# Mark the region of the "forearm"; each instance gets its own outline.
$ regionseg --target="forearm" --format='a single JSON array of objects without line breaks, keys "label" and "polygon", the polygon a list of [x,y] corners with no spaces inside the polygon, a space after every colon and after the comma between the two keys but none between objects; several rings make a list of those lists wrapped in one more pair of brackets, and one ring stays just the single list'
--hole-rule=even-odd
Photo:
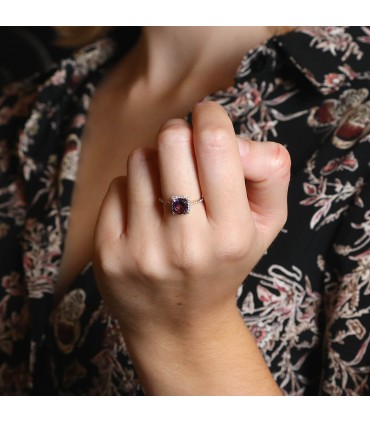
[{"label": "forearm", "polygon": [[[206,394],[239,395],[276,394],[280,393],[235,305],[235,296],[240,283],[255,265],[284,225],[287,214],[287,194],[289,179],[290,160],[288,152],[279,144],[237,140],[232,122],[224,109],[216,103],[207,102],[196,105],[192,115],[192,126],[180,119],[169,120],[161,128],[157,137],[157,149],[134,149],[127,163],[127,176],[113,180],[101,207],[94,235],[94,266],[100,291],[110,310],[119,319],[125,340],[145,391],[149,394],[194,395]],[[189,211],[193,201],[182,196],[183,210],[175,210],[168,205],[175,203],[173,194],[180,191],[195,199],[202,197],[203,201]],[[161,200],[163,207],[153,207]]]},{"label": "forearm", "polygon": [[234,307],[232,314],[221,320],[215,320],[211,322],[203,322],[190,330],[169,334],[162,334],[153,330],[153,337],[139,340],[130,337],[128,345],[137,371],[145,391],[149,395],[281,395],[281,391],[276,384],[254,341],[253,337],[243,322],[238,310]]}]

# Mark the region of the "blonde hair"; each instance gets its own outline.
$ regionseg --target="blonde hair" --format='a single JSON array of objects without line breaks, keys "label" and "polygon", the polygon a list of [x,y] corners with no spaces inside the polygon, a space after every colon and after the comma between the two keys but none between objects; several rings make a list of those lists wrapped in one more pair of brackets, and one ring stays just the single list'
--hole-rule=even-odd
[{"label": "blonde hair", "polygon": [[[53,28],[57,31],[57,39],[55,44],[62,47],[72,48],[76,48],[81,47],[87,44],[96,40],[101,37],[105,36],[113,27],[83,26],[58,26]],[[298,27],[290,26],[275,26],[277,27],[270,27],[273,28],[272,33],[275,35],[281,35],[294,29]]]},{"label": "blonde hair", "polygon": [[106,35],[113,27],[83,26],[58,26],[54,28],[57,33],[57,38],[55,44],[62,47],[72,48],[76,48],[81,47],[90,43]]},{"label": "blonde hair", "polygon": [[274,26],[276,27],[271,27],[275,29],[274,30],[273,32],[275,36],[277,36],[282,35],[295,29],[299,27],[295,26]]}]

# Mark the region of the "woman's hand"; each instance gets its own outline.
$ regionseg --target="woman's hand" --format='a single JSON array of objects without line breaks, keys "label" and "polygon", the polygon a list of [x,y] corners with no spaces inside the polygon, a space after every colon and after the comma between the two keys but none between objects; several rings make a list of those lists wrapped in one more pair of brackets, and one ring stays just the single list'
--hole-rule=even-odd
[{"label": "woman's hand", "polygon": [[[102,204],[95,231],[93,264],[101,293],[108,307],[118,319],[128,347],[144,387],[150,393],[184,394],[211,393],[256,393],[254,373],[262,376],[265,386],[278,392],[235,305],[235,297],[237,289],[276,236],[285,222],[287,213],[287,191],[290,167],[289,153],[278,143],[260,143],[237,139],[231,121],[222,107],[215,103],[206,102],[195,106],[192,129],[184,120],[169,120],[160,130],[157,139],[157,149],[140,148],[133,151],[127,162],[127,176],[114,179]],[[194,201],[204,195],[204,202],[193,205],[189,214],[173,215],[168,204],[160,204],[159,197],[169,202],[172,195],[185,196]],[[227,374],[222,377],[223,383],[215,387],[214,374],[226,364]],[[229,370],[235,365],[239,371]]]}]

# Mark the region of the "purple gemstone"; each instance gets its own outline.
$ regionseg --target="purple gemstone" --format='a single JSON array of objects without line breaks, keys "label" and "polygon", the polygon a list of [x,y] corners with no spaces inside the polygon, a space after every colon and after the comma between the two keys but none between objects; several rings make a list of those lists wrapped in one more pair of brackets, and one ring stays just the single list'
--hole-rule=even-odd
[{"label": "purple gemstone", "polygon": [[179,215],[184,214],[188,214],[190,211],[190,204],[188,198],[184,197],[178,197],[174,196],[172,197],[171,206],[171,210],[173,214],[177,214]]}]

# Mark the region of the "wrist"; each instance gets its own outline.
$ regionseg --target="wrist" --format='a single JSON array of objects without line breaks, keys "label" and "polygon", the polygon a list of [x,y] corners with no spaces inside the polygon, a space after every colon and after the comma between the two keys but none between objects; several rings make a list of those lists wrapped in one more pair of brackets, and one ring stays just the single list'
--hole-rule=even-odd
[{"label": "wrist", "polygon": [[234,395],[279,394],[280,390],[276,386],[268,369],[260,354],[253,338],[243,321],[235,304],[233,308],[215,318],[198,320],[197,323],[181,329],[177,333],[165,331],[161,332],[152,327],[152,336],[137,337],[130,334],[127,338],[127,344],[136,369],[146,393],[150,395]]},{"label": "wrist", "polygon": [[220,328],[225,327],[231,328],[235,323],[240,321],[240,313],[235,304],[235,300],[233,298],[215,309],[209,310],[198,306],[196,310],[182,305],[178,304],[167,313],[164,312],[165,306],[159,312],[155,310],[141,316],[135,315],[136,319],[131,319],[129,325],[125,316],[121,317],[117,316],[126,341],[133,345],[141,346],[146,345],[156,344],[159,338],[169,345],[179,345],[183,348],[187,348],[187,345],[193,346],[208,337],[214,338],[217,334],[220,334]]}]

